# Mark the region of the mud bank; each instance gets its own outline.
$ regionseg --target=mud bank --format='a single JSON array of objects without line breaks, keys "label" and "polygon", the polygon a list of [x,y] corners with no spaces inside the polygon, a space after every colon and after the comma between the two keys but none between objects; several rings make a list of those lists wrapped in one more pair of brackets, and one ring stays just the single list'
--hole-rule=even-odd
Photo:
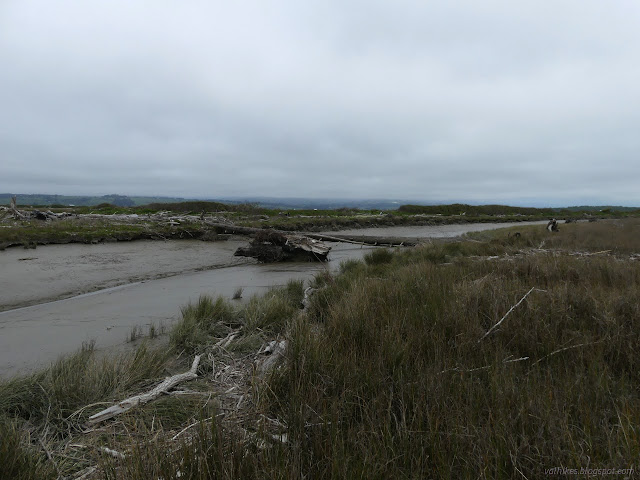
[{"label": "mud bank", "polygon": [[193,240],[176,241],[142,241],[123,243],[49,245],[30,250],[10,249],[0,253],[0,311],[53,301],[116,286],[227,266],[256,263],[250,260],[233,257],[234,250],[245,244],[246,240],[234,240],[210,243]]},{"label": "mud bank", "polygon": [[[13,265],[16,278],[27,279],[29,286],[22,291],[19,284],[3,281],[9,289],[2,294],[7,298],[22,298],[32,301],[53,296],[47,285],[60,279],[65,291],[74,286],[90,288],[85,282],[92,282],[93,287],[131,280],[135,282],[56,301],[0,312],[0,378],[26,372],[55,360],[59,355],[75,351],[83,342],[94,341],[99,349],[126,343],[135,326],[146,336],[152,324],[156,330],[169,327],[180,317],[180,307],[204,294],[231,297],[237,288],[242,288],[244,299],[293,279],[310,280],[315,273],[327,268],[336,269],[343,260],[362,257],[372,248],[340,244],[333,245],[330,263],[307,263],[258,264],[252,260],[242,259],[239,265],[233,254],[234,242],[137,242],[122,246],[128,250],[99,249],[117,245],[95,245],[89,252],[80,245],[71,246],[72,251],[62,256],[66,260],[56,261],[57,256],[42,257],[41,268],[33,268],[37,275],[29,276],[27,263],[22,270]],[[116,254],[121,263],[109,264]],[[209,261],[207,269],[202,270],[205,259]]]}]

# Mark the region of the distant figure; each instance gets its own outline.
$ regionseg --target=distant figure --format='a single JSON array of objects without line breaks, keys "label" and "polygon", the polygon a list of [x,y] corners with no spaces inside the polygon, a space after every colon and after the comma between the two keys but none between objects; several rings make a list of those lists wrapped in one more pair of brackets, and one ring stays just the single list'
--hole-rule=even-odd
[{"label": "distant figure", "polygon": [[554,218],[550,220],[547,225],[547,230],[550,232],[557,232],[559,231],[558,228],[557,220]]}]

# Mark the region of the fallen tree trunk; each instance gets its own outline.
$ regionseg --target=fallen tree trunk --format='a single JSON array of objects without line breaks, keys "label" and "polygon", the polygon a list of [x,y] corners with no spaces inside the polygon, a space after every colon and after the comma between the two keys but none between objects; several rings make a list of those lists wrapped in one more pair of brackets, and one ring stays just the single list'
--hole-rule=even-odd
[{"label": "fallen tree trunk", "polygon": [[[413,240],[394,237],[363,236],[345,235],[328,235],[315,233],[301,232],[295,234],[318,240],[333,242],[340,242],[364,245],[383,246],[414,246],[418,244],[418,240]],[[268,231],[262,228],[247,227],[218,223],[208,222],[204,221],[205,224],[220,230],[224,233],[229,233],[243,235],[254,235]],[[293,233],[279,230],[269,230],[282,235],[293,235]]]},{"label": "fallen tree trunk", "polygon": [[305,233],[304,235],[318,240],[334,242],[341,242],[364,245],[381,246],[414,246],[418,244],[417,240],[413,240],[400,237],[384,237],[372,236],[350,235],[329,235],[310,233]]},{"label": "fallen tree trunk", "polygon": [[319,241],[314,239],[299,235],[293,235],[271,230],[262,230],[255,235],[255,239],[250,246],[238,248],[234,255],[252,257],[264,262],[291,261],[299,260],[318,261],[326,261],[329,251],[332,249]]},{"label": "fallen tree trunk", "polygon": [[201,356],[197,355],[194,360],[190,370],[187,372],[168,377],[161,383],[152,390],[146,393],[134,396],[124,400],[113,406],[99,412],[89,417],[88,424],[95,424],[106,420],[125,412],[141,404],[145,404],[155,399],[164,393],[166,393],[177,385],[188,380],[192,380],[198,376],[196,372]]}]

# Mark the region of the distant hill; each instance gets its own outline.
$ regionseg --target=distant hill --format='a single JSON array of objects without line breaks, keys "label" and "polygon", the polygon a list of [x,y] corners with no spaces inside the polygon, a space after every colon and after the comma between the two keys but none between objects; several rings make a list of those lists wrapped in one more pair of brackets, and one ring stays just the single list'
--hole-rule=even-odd
[{"label": "distant hill", "polygon": [[34,194],[22,194],[0,193],[0,205],[9,205],[11,196],[16,195],[18,205],[41,206],[52,206],[56,205],[65,206],[93,206],[106,203],[122,207],[145,205],[152,203],[174,203],[188,201],[183,198],[155,197],[127,196],[114,194],[101,196],[77,196]]},{"label": "distant hill", "polygon": [[67,206],[71,205],[78,206],[93,206],[105,203],[123,207],[153,204],[176,203],[188,202],[200,200],[230,204],[254,204],[260,207],[278,209],[335,209],[343,207],[356,208],[367,210],[376,209],[385,210],[396,209],[402,203],[398,201],[374,199],[320,199],[296,198],[246,197],[191,199],[176,197],[126,196],[114,194],[101,196],[79,196],[32,194],[22,194],[0,193],[0,205],[8,205],[12,195],[17,195],[18,205],[41,206],[51,206],[56,205]]},{"label": "distant hill", "polygon": [[610,206],[573,206],[562,209],[564,210],[575,211],[598,212],[616,211],[617,212],[627,212],[639,210],[639,207]]},{"label": "distant hill", "polygon": [[[0,205],[9,205],[11,196],[16,195],[18,204],[22,206],[94,206],[106,203],[121,207],[130,207],[153,204],[163,204],[207,201],[230,205],[249,204],[264,208],[275,209],[330,210],[344,207],[365,210],[399,210],[408,213],[458,215],[464,212],[468,215],[488,214],[492,215],[503,214],[511,215],[516,214],[527,215],[544,214],[544,215],[581,212],[606,213],[638,211],[639,207],[607,206],[575,206],[559,208],[542,208],[516,207],[501,205],[470,205],[461,203],[444,205],[430,203],[424,204],[411,204],[407,201],[383,199],[314,199],[298,197],[287,198],[257,197],[197,198],[166,197],[154,196],[130,196],[114,194],[101,196],[75,196],[61,195],[0,193]],[[195,210],[190,207],[184,206],[189,210]]]},{"label": "distant hill", "polygon": [[429,214],[452,215],[460,215],[462,214],[471,215],[535,215],[539,214],[552,215],[555,209],[547,208],[517,207],[502,205],[479,205],[457,204],[450,204],[448,205],[431,205],[427,206],[417,205],[403,205],[399,207],[399,211],[412,214]]},{"label": "distant hill", "polygon": [[265,208],[282,209],[316,209],[321,210],[342,208],[343,207],[367,210],[379,209],[380,210],[389,210],[396,209],[404,202],[385,199],[321,199],[299,198],[294,197],[290,198],[258,197],[231,197],[229,198],[215,199],[215,201],[234,204],[241,203],[250,203],[258,205]]},{"label": "distant hill", "polygon": [[569,215],[579,213],[598,213],[609,214],[639,211],[637,207],[608,206],[580,206],[556,208],[546,207],[547,208],[519,207],[503,205],[479,205],[457,204],[449,204],[447,205],[403,205],[399,206],[398,211],[412,214],[469,215],[543,215],[547,216],[562,215]]}]

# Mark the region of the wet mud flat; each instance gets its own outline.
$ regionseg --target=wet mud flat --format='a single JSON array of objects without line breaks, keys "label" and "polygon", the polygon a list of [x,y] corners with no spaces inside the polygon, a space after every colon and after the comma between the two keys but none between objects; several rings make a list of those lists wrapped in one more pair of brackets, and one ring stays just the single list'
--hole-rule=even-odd
[{"label": "wet mud flat", "polygon": [[[238,288],[243,288],[243,301],[274,286],[286,284],[290,279],[309,280],[323,269],[337,269],[343,260],[362,257],[374,247],[332,243],[331,261],[326,263],[299,262],[293,263],[259,264],[255,260],[232,256],[235,249],[247,241],[205,242],[184,240],[161,242],[142,241],[123,244],[48,246],[32,250],[4,251],[0,257],[15,280],[10,282],[2,269],[2,307],[6,310],[0,313],[0,378],[26,372],[55,360],[59,355],[75,351],[84,342],[94,341],[99,349],[125,344],[129,340],[134,327],[145,336],[151,327],[160,332],[170,327],[180,316],[180,308],[204,294],[231,297]],[[16,304],[18,300],[32,305],[7,311],[7,303]],[[80,295],[64,298],[75,287]],[[29,264],[25,257],[39,257]],[[7,252],[14,255],[2,258]]]},{"label": "wet mud flat", "polygon": [[0,311],[53,301],[112,287],[187,273],[234,265],[249,264],[254,262],[232,256],[235,249],[247,242],[243,238],[224,242],[211,243],[195,240],[119,242],[90,245],[78,244],[40,246],[34,249],[13,248],[0,253]]}]

